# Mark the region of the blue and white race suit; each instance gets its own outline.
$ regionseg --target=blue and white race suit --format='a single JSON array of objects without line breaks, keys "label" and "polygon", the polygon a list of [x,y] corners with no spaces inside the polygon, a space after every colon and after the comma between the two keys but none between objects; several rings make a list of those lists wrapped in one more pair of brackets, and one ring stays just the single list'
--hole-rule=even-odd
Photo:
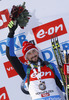
[{"label": "blue and white race suit", "polygon": [[[41,81],[44,81],[45,83],[46,89],[44,90],[40,90],[38,84],[39,86],[39,81],[34,73],[32,69],[31,68],[30,75],[30,82],[28,90],[29,90],[30,95],[32,99],[33,100],[62,100],[62,99],[57,89],[58,86],[60,89],[60,90],[64,91],[63,88],[63,87],[60,81],[61,79],[60,75],[55,65],[56,64],[51,63],[52,67],[54,71],[54,72],[48,67],[45,65],[41,65]],[[16,71],[19,75],[25,82],[26,86],[27,86],[27,69],[28,65],[23,64],[16,56],[14,52],[14,38],[9,38],[8,36],[7,40],[6,49],[6,53],[9,60]],[[34,66],[36,67],[34,67],[37,72],[38,72],[37,67],[37,65]]]}]

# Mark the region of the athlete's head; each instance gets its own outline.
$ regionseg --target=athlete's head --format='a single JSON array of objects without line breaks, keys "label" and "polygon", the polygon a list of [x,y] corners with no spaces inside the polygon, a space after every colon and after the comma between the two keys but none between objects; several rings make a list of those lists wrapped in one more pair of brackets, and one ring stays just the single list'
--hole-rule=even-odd
[{"label": "athlete's head", "polygon": [[32,62],[36,63],[38,60],[39,53],[37,52],[39,52],[37,48],[36,49],[35,45],[32,45],[34,44],[27,42],[29,41],[25,41],[24,43],[23,41],[23,46],[22,51],[25,58],[27,60],[31,62]]}]

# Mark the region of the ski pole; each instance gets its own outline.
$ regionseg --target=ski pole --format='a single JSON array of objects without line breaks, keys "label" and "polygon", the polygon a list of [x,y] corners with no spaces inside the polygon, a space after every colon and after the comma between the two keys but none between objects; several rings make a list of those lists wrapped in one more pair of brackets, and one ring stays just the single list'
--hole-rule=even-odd
[{"label": "ski pole", "polygon": [[67,100],[69,100],[69,50],[64,50],[64,55],[65,61],[64,68],[64,72],[66,80],[66,96]]},{"label": "ski pole", "polygon": [[[60,47],[59,42],[57,41],[58,39],[57,37],[57,40],[53,38],[53,37],[52,35],[51,40],[53,50],[57,63],[58,67],[62,80],[65,90],[66,90],[66,82],[64,73],[63,68],[63,64],[61,60],[60,53],[60,49],[59,51]],[[57,47],[56,44],[56,42],[57,43]]]}]

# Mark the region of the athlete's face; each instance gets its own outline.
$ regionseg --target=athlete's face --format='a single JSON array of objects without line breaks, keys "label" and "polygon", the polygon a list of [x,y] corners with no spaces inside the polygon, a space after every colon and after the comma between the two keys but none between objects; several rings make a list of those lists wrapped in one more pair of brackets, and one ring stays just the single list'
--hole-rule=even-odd
[{"label": "athlete's face", "polygon": [[29,60],[31,62],[37,63],[39,54],[35,49],[31,50],[27,53],[27,60]]}]

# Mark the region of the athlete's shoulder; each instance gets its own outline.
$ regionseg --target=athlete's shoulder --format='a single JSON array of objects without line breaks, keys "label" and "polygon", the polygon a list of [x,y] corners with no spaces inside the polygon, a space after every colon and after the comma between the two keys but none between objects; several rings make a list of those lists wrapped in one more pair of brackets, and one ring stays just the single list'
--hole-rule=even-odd
[{"label": "athlete's shoulder", "polygon": [[49,69],[54,69],[55,65],[56,64],[46,61],[44,61],[47,67],[51,68]]},{"label": "athlete's shoulder", "polygon": [[59,70],[58,71],[58,67],[55,63],[51,63],[52,67],[53,66],[56,76],[61,80],[61,76]]}]

